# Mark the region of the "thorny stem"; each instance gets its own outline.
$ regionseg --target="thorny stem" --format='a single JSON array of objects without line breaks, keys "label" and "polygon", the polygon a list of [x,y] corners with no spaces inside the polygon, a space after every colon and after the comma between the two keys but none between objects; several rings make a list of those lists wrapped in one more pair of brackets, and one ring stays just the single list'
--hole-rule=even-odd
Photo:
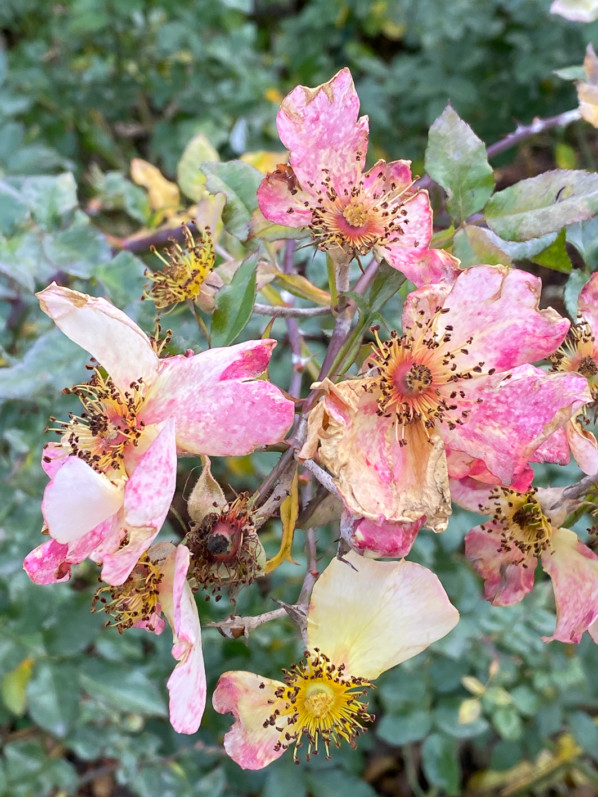
[{"label": "thorny stem", "polygon": [[487,147],[487,154],[489,158],[493,157],[498,154],[537,134],[556,127],[565,127],[581,118],[580,110],[576,108],[545,119],[536,118],[533,122],[528,125],[518,125],[515,131],[509,134],[499,141]]}]

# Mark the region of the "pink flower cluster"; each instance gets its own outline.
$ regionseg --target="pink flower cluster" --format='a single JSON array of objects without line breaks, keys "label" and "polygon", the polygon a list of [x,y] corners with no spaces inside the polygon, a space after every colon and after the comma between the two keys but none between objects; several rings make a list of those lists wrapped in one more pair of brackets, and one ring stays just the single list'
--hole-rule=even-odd
[{"label": "pink flower cluster", "polygon": [[[418,188],[407,161],[378,162],[366,170],[368,119],[359,115],[359,102],[349,71],[345,69],[317,88],[297,87],[283,100],[277,126],[290,158],[265,177],[257,192],[261,212],[269,221],[305,231],[340,269],[368,255],[399,270],[416,286],[404,302],[401,330],[382,334],[378,328],[360,372],[338,382],[326,377],[312,386],[320,397],[306,417],[296,459],[325,470],[344,506],[340,522],[346,561],[333,558],[315,584],[304,623],[305,660],[286,672],[283,681],[237,671],[223,674],[214,695],[214,708],[236,718],[224,741],[228,754],[244,768],[261,769],[292,746],[312,752],[355,739],[371,719],[363,698],[380,673],[419,652],[450,631],[459,618],[435,574],[404,559],[422,527],[441,533],[448,525],[452,501],[492,517],[466,534],[465,552],[485,582],[486,599],[500,606],[518,602],[533,586],[535,565],[540,562],[554,584],[557,616],[555,633],[546,641],[578,642],[586,629],[598,642],[598,558],[532,488],[534,462],[567,463],[571,451],[586,474],[598,473],[598,445],[587,420],[598,399],[598,274],[582,289],[576,326],[552,309],[540,309],[541,280],[521,269],[484,264],[462,269],[453,255],[432,246],[433,216],[427,191]],[[32,580],[43,585],[69,579],[72,566],[88,558],[101,566],[102,587],[96,601],[108,604],[119,631],[134,626],[158,633],[170,624],[176,666],[168,682],[172,725],[183,734],[198,729],[207,699],[199,617],[188,579],[194,553],[187,545],[156,542],[173,500],[178,456],[202,455],[205,467],[197,489],[196,540],[215,554],[204,572],[217,582],[244,533],[259,547],[256,532],[243,531],[246,498],[229,505],[211,474],[209,457],[242,455],[283,439],[292,424],[294,404],[263,375],[276,342],[269,339],[163,358],[156,343],[112,304],[53,284],[39,294],[42,310],[96,361],[90,381],[71,389],[83,402],[83,413],[57,425],[60,441],[46,446],[42,464],[49,478],[41,506],[48,540],[26,556],[25,567]]]}]

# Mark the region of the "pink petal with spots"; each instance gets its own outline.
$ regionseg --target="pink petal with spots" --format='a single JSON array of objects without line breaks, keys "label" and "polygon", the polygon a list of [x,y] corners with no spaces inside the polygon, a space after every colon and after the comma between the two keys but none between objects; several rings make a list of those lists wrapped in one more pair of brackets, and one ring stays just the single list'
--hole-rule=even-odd
[{"label": "pink petal with spots", "polygon": [[270,173],[262,180],[257,192],[258,204],[265,218],[276,223],[284,226],[296,228],[310,225],[312,220],[312,208],[316,201],[312,194],[302,190],[291,167],[283,164],[277,167],[276,171]]},{"label": "pink petal with spots", "polygon": [[579,643],[584,632],[594,625],[598,617],[598,556],[582,543],[575,533],[565,528],[555,529],[552,538],[552,552],[546,550],[542,556],[542,566],[551,578],[555,595],[557,618],[556,630],[552,636],[542,638],[546,642],[557,640],[568,643]]},{"label": "pink petal with spots", "polygon": [[176,468],[177,464],[174,421],[170,419],[143,456],[125,486],[122,525],[126,530],[127,542],[113,552],[107,553],[103,559],[102,579],[112,585],[122,584],[129,576],[141,555],[147,550],[161,529],[170,507],[176,484]]},{"label": "pink petal with spots", "polygon": [[414,250],[411,254],[407,253],[400,258],[400,264],[388,261],[390,265],[399,269],[417,287],[440,282],[452,285],[457,278],[460,272],[458,260],[443,249],[426,249],[422,251]]},{"label": "pink petal with spots", "polygon": [[485,598],[494,605],[505,606],[517,603],[532,589],[534,582],[534,572],[537,561],[531,553],[524,557],[521,551],[512,545],[510,550],[502,550],[501,530],[489,522],[483,527],[475,527],[465,535],[465,552],[477,573],[484,579]]},{"label": "pink petal with spots", "polygon": [[404,160],[395,161],[387,163],[383,160],[378,160],[374,166],[363,175],[363,182],[364,188],[368,196],[375,200],[388,192],[392,191],[399,195],[408,191],[413,184],[412,176],[410,166],[412,161]]},{"label": "pink petal with spots", "polygon": [[355,523],[350,541],[355,550],[367,556],[376,557],[401,558],[407,556],[410,551],[417,534],[424,524],[425,516],[411,523],[394,523],[381,519],[379,523],[366,518],[361,518]]},{"label": "pink petal with spots", "polygon": [[158,359],[146,334],[124,313],[102,298],[93,297],[53,284],[37,294],[42,310],[51,317],[64,334],[87,351],[107,370],[116,385],[122,389],[127,389],[132,382],[142,377],[149,384],[157,373]]},{"label": "pink petal with spots", "polygon": [[[459,497],[455,498],[454,489],[457,489],[457,496],[461,487],[454,487],[458,484],[469,482],[479,485],[479,489],[488,489],[501,483],[497,476],[489,471],[486,465],[482,460],[474,458],[462,452],[447,449],[447,457],[448,471],[451,478],[451,495],[452,499],[467,509],[467,503],[461,503]],[[518,492],[524,492],[528,490],[532,483],[534,476],[532,468],[527,464],[521,471],[520,475],[513,481],[511,487]]]},{"label": "pink petal with spots", "polygon": [[590,326],[595,342],[598,343],[598,272],[594,272],[580,293],[578,300],[578,314],[584,318]]},{"label": "pink petal with spots", "polygon": [[[566,423],[589,398],[586,379],[571,373],[546,373],[530,365],[524,365],[512,370],[510,379],[499,373],[491,377],[483,377],[460,383],[466,390],[471,413],[463,424],[452,430],[443,424],[438,428],[448,448],[482,460],[490,471],[506,486],[520,478],[536,450],[551,434]],[[483,400],[478,404],[474,403],[477,398]]]},{"label": "pink petal with spots", "polygon": [[42,512],[50,534],[53,538],[62,543],[70,543],[76,540],[119,511],[123,501],[123,487],[112,483],[106,476],[95,471],[86,463],[77,457],[69,456],[45,489],[42,504]]},{"label": "pink petal with spots", "polygon": [[336,666],[344,662],[348,673],[372,680],[388,669],[416,655],[435,641],[445,636],[458,623],[459,613],[450,602],[437,576],[422,566],[405,560],[398,562],[382,562],[362,557],[351,551],[345,557],[346,561],[333,558],[314,586],[308,611],[307,640],[310,651],[317,648],[324,652]]},{"label": "pink petal with spots", "polygon": [[[468,354],[457,354],[455,361],[460,368],[472,367],[483,361],[485,373],[491,368],[504,371],[521,364],[542,359],[555,351],[564,339],[570,326],[569,322],[552,309],[538,310],[541,281],[524,270],[482,265],[469,268],[460,273],[442,305],[446,312],[439,317],[437,327],[440,335],[447,327],[453,327],[447,349],[453,350],[459,345],[465,345],[471,336],[472,341],[466,345]],[[408,301],[417,304],[419,291],[415,291]]]},{"label": "pink petal with spots", "polygon": [[416,252],[424,252],[428,248],[432,235],[432,212],[427,191],[418,191],[415,195],[406,199],[402,206],[406,213],[401,223],[402,234],[391,234],[390,240],[377,246],[377,250],[382,253],[389,264],[396,269],[404,271],[404,267],[409,268]]},{"label": "pink petal with spots", "polygon": [[[533,462],[544,462],[554,464],[567,465],[570,460],[569,444],[565,427],[558,429],[545,440],[536,450],[531,460]],[[521,492],[525,492],[525,489],[515,488]]]},{"label": "pink petal with spots", "polygon": [[71,575],[71,566],[66,561],[68,553],[68,545],[57,542],[51,539],[36,548],[28,554],[24,561],[24,568],[32,581],[40,586],[69,580]]},{"label": "pink petal with spots", "polygon": [[244,455],[254,450],[257,446],[278,442],[283,439],[292,423],[294,415],[294,403],[286,398],[276,386],[264,380],[247,381],[231,380],[203,384],[200,389],[179,383],[178,387],[172,385],[173,393],[158,398],[144,417],[147,422],[152,423],[170,413],[176,420],[177,446],[179,450],[194,454],[206,454],[210,456]]},{"label": "pink petal with spots", "polygon": [[489,498],[491,493],[494,489],[495,485],[482,482],[470,477],[466,476],[459,479],[451,479],[450,483],[451,497],[454,503],[472,512],[487,514],[493,513],[489,509]]},{"label": "pink petal with spots", "polygon": [[200,725],[205,708],[207,688],[201,641],[201,630],[196,603],[186,578],[190,560],[190,550],[183,545],[179,545],[168,558],[164,567],[165,575],[160,587],[162,607],[173,630],[173,642],[172,655],[178,662],[167,683],[170,697],[170,718],[173,728],[179,733],[191,734],[196,732]]},{"label": "pink petal with spots", "polygon": [[285,753],[281,745],[275,749],[282,733],[268,722],[277,701],[275,693],[277,689],[284,686],[281,682],[259,676],[253,673],[240,671],[229,671],[220,676],[212,698],[214,709],[221,714],[232,713],[236,721],[224,737],[224,746],[227,753],[241,768],[249,770],[262,769]]},{"label": "pink petal with spots", "polygon": [[359,101],[350,72],[346,67],[338,72],[330,81],[314,88],[298,86],[284,99],[277,117],[278,130],[281,140],[290,153],[290,163],[303,189],[309,191],[311,182],[315,191],[322,186],[322,179],[327,173],[336,192],[341,195],[359,183],[367,152],[368,122],[367,117],[358,118]]},{"label": "pink petal with spots", "polygon": [[70,452],[58,443],[51,442],[46,444],[43,449],[41,464],[43,469],[46,474],[51,479],[66,461]]},{"label": "pink petal with spots", "polygon": [[567,425],[565,430],[568,444],[575,459],[581,470],[588,475],[593,475],[598,472],[598,444],[593,433],[588,430],[578,418],[574,418]]}]

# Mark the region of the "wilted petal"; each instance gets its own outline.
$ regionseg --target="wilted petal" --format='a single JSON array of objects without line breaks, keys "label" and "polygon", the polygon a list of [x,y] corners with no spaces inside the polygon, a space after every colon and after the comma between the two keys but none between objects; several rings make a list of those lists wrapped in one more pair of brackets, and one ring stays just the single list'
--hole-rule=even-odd
[{"label": "wilted petal", "polygon": [[368,386],[368,379],[354,379],[335,385],[327,379],[319,386],[328,393],[309,415],[307,442],[299,454],[302,459],[312,457],[319,442],[318,458],[330,472],[349,511],[377,522],[381,516],[392,522],[411,523],[425,516],[427,526],[438,532],[445,529],[450,515],[450,499],[444,447],[439,437],[432,431],[429,440],[421,424],[413,424],[405,429],[406,446],[400,445],[393,419],[378,416],[376,399],[363,388]]},{"label": "wilted petal", "polygon": [[579,643],[584,632],[592,626],[598,618],[598,556],[582,543],[574,532],[564,528],[554,529],[552,540],[552,551],[546,550],[542,556],[542,566],[552,579],[557,611],[557,624],[554,634],[550,637],[542,637],[545,642],[556,640],[569,643]]},{"label": "wilted petal", "polygon": [[578,465],[583,472],[589,475],[592,475],[598,472],[598,444],[593,433],[584,427],[579,416],[570,421],[566,427],[566,436],[573,455]]},{"label": "wilted petal", "polygon": [[284,747],[275,750],[281,734],[275,727],[267,722],[273,711],[273,705],[276,701],[275,690],[284,686],[281,682],[262,677],[253,673],[240,671],[228,671],[220,677],[212,698],[214,709],[221,714],[232,713],[237,720],[224,737],[224,746],[228,755],[243,769],[256,770],[264,767],[281,756],[285,751]]},{"label": "wilted petal", "polygon": [[484,580],[485,598],[494,605],[505,606],[517,603],[532,589],[534,582],[534,573],[537,560],[531,553],[526,556],[513,545],[509,550],[505,550],[502,543],[501,530],[490,522],[483,527],[475,527],[465,535],[465,552],[476,571]]},{"label": "wilted petal", "polygon": [[284,99],[277,117],[278,131],[282,142],[290,151],[290,163],[301,185],[306,188],[310,182],[319,190],[324,173],[328,173],[336,193],[342,196],[345,189],[349,191],[359,182],[365,160],[367,148],[368,124],[367,117],[361,117],[358,121],[359,101],[349,69],[343,68],[328,82],[314,88],[298,86]]},{"label": "wilted petal", "polygon": [[558,14],[570,20],[588,23],[598,19],[598,4],[597,0],[553,0],[549,11],[554,14]]},{"label": "wilted petal", "polygon": [[94,297],[53,284],[37,294],[42,310],[51,317],[64,334],[87,351],[107,370],[116,386],[123,390],[128,389],[131,383],[141,377],[148,385],[154,379],[158,368],[158,359],[146,334],[124,313],[102,298]]},{"label": "wilted petal", "polygon": [[437,576],[422,566],[403,560],[399,562],[382,562],[365,558],[351,552],[345,556],[349,564],[337,559],[332,560],[314,586],[308,613],[307,639],[309,649],[320,648],[336,666],[344,662],[349,674],[373,680],[386,670],[416,655],[435,641],[446,635],[458,622],[459,614],[448,598]]},{"label": "wilted petal", "polygon": [[55,539],[61,543],[73,542],[119,511],[123,501],[123,486],[114,484],[105,476],[97,472],[81,459],[71,456],[66,460],[46,487],[42,503],[42,512],[50,534]]},{"label": "wilted petal", "polygon": [[257,195],[259,207],[266,219],[281,225],[294,228],[296,227],[309,226],[312,220],[312,210],[313,196],[306,191],[302,190],[292,169],[285,164],[281,164],[264,178],[258,188]]}]

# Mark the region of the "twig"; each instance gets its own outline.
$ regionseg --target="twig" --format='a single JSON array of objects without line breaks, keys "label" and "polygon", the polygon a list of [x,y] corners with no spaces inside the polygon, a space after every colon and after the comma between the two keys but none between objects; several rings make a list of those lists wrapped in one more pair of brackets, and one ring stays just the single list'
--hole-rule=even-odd
[{"label": "twig", "polygon": [[254,306],[254,312],[259,315],[267,315],[275,318],[279,317],[288,318],[305,318],[323,316],[331,313],[331,309],[327,307],[301,308],[286,306],[278,306],[256,303]]},{"label": "twig", "polygon": [[515,131],[509,134],[499,141],[487,147],[487,154],[489,158],[493,157],[498,154],[537,134],[556,127],[565,127],[581,118],[580,111],[576,108],[545,119],[536,118],[528,125],[518,125]]},{"label": "twig", "polygon": [[309,459],[301,462],[303,467],[311,472],[316,478],[329,492],[338,497],[341,497],[331,475],[312,460]]}]

